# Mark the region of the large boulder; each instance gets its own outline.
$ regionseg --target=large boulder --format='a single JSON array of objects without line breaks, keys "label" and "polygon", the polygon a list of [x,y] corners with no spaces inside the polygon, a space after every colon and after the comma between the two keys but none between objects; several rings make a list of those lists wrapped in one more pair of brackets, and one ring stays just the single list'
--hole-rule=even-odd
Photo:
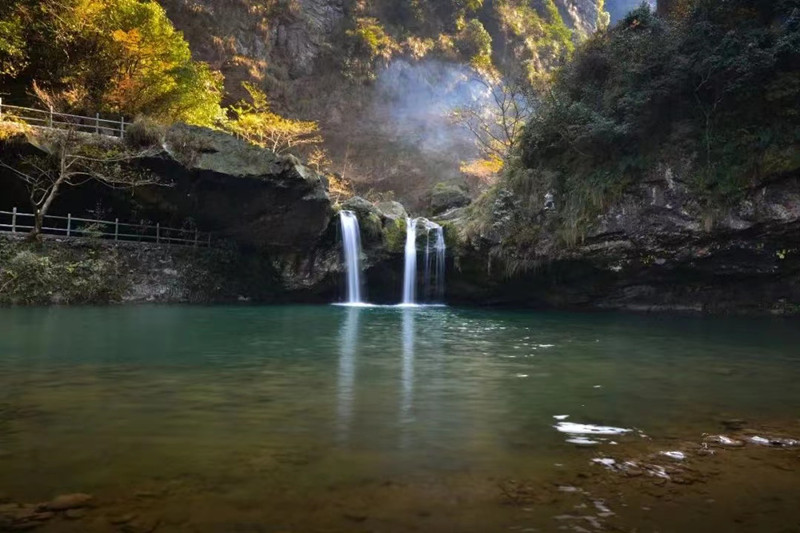
[{"label": "large boulder", "polygon": [[362,197],[355,196],[348,199],[340,205],[343,210],[351,211],[355,213],[359,220],[368,218],[371,214],[380,217],[381,213],[375,205]]},{"label": "large boulder", "polygon": [[400,219],[404,220],[408,218],[408,214],[404,206],[400,203],[396,201],[385,201],[377,204],[377,208],[383,217],[392,220],[396,220]]},{"label": "large boulder", "polygon": [[168,130],[164,145],[168,157],[150,159],[147,164],[158,173],[169,172],[176,176],[176,186],[170,191],[149,191],[145,196],[154,195],[181,212],[191,213],[203,227],[215,230],[247,247],[305,249],[313,247],[329,225],[333,211],[324,180],[321,176],[291,156],[281,156],[219,131],[179,123]]},{"label": "large boulder", "polygon": [[471,203],[471,199],[465,190],[456,184],[450,183],[439,183],[431,190],[430,209],[434,215],[450,210],[454,208],[463,207]]}]

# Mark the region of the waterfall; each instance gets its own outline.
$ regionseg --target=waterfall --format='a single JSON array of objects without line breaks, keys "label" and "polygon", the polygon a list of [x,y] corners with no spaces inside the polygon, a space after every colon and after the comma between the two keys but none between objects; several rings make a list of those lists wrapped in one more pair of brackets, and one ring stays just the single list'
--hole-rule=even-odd
[{"label": "waterfall", "polygon": [[417,220],[407,219],[407,236],[405,248],[405,264],[404,277],[403,304],[408,305],[415,303],[417,259],[416,238],[416,234]]},{"label": "waterfall", "polygon": [[359,224],[355,213],[348,211],[340,211],[340,218],[343,242],[346,271],[347,291],[347,303],[354,304],[362,303],[361,258],[361,248]]},{"label": "waterfall", "polygon": [[427,226],[426,231],[425,260],[424,258],[424,283],[423,294],[426,301],[430,301],[431,295],[431,273],[432,269],[431,242],[431,228]]},{"label": "waterfall", "polygon": [[443,228],[437,224],[427,221],[427,234],[425,254],[424,281],[424,293],[425,301],[431,303],[444,303],[445,281],[445,269],[446,247]]},{"label": "waterfall", "polygon": [[440,226],[436,226],[431,230],[434,234],[434,241],[433,245],[435,254],[432,257],[433,264],[432,273],[434,277],[433,291],[433,301],[440,303],[444,303],[445,283],[446,253],[446,245],[444,237],[444,229]]}]

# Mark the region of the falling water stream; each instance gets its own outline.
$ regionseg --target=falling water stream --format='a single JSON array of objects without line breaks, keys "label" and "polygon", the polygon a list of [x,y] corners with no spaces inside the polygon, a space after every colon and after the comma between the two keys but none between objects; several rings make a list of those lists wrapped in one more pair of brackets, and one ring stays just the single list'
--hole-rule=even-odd
[{"label": "falling water stream", "polygon": [[407,235],[405,249],[405,263],[404,274],[403,305],[412,305],[416,303],[416,287],[417,259],[416,238],[417,220],[407,219]]},{"label": "falling water stream", "polygon": [[341,211],[340,216],[346,271],[347,297],[347,303],[354,304],[362,303],[361,259],[361,247],[359,225],[356,215],[350,211]]},{"label": "falling water stream", "polygon": [[443,303],[444,299],[445,279],[445,267],[446,247],[443,228],[437,224],[429,223],[427,235],[425,254],[425,277],[424,284],[426,301],[430,303]]},{"label": "falling water stream", "polygon": [[[405,248],[404,277],[402,305],[412,306],[417,304],[417,233],[421,222],[426,234],[424,261],[424,285],[421,298],[423,302],[439,304],[444,302],[446,246],[442,227],[425,219],[407,219],[407,231]],[[362,297],[361,252],[360,232],[357,216],[352,211],[341,211],[340,216],[344,254],[348,304],[365,304]]]}]

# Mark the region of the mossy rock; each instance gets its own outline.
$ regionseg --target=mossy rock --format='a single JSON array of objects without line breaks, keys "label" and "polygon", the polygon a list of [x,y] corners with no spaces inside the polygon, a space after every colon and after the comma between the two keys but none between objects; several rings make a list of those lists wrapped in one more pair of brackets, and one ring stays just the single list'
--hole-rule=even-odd
[{"label": "mossy rock", "polygon": [[463,207],[471,203],[471,199],[463,188],[456,184],[452,183],[437,183],[431,191],[430,206],[431,211],[435,214],[439,214],[454,208]]},{"label": "mossy rock", "polygon": [[359,224],[363,238],[367,242],[376,241],[381,240],[383,229],[382,221],[380,216],[374,213],[370,213],[365,217],[360,217],[360,222]]},{"label": "mossy rock", "polygon": [[444,222],[442,224],[445,242],[445,244],[448,250],[458,250],[464,243],[459,226],[453,223]]},{"label": "mossy rock", "polygon": [[387,251],[393,253],[402,253],[405,247],[407,227],[406,219],[398,219],[394,220],[388,219],[383,228],[384,241]]},{"label": "mossy rock", "polygon": [[397,219],[404,219],[408,218],[408,214],[404,206],[400,203],[396,201],[386,201],[378,203],[377,208],[385,218],[396,220]]}]

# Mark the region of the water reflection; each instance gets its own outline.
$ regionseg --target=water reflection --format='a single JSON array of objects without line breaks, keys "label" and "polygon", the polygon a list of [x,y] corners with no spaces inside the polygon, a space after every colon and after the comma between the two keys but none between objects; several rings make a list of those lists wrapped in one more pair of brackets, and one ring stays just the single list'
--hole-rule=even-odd
[{"label": "water reflection", "polygon": [[401,375],[402,393],[401,399],[400,422],[403,426],[402,435],[402,442],[404,446],[408,444],[409,430],[408,424],[412,423],[414,418],[412,410],[414,397],[414,374],[415,352],[415,309],[403,309],[402,324],[402,371]]},{"label": "water reflection", "polygon": [[352,423],[355,394],[356,364],[356,356],[358,344],[360,315],[362,309],[355,307],[346,308],[346,314],[340,330],[340,353],[338,370],[337,405],[338,438],[340,442],[348,442]]}]

